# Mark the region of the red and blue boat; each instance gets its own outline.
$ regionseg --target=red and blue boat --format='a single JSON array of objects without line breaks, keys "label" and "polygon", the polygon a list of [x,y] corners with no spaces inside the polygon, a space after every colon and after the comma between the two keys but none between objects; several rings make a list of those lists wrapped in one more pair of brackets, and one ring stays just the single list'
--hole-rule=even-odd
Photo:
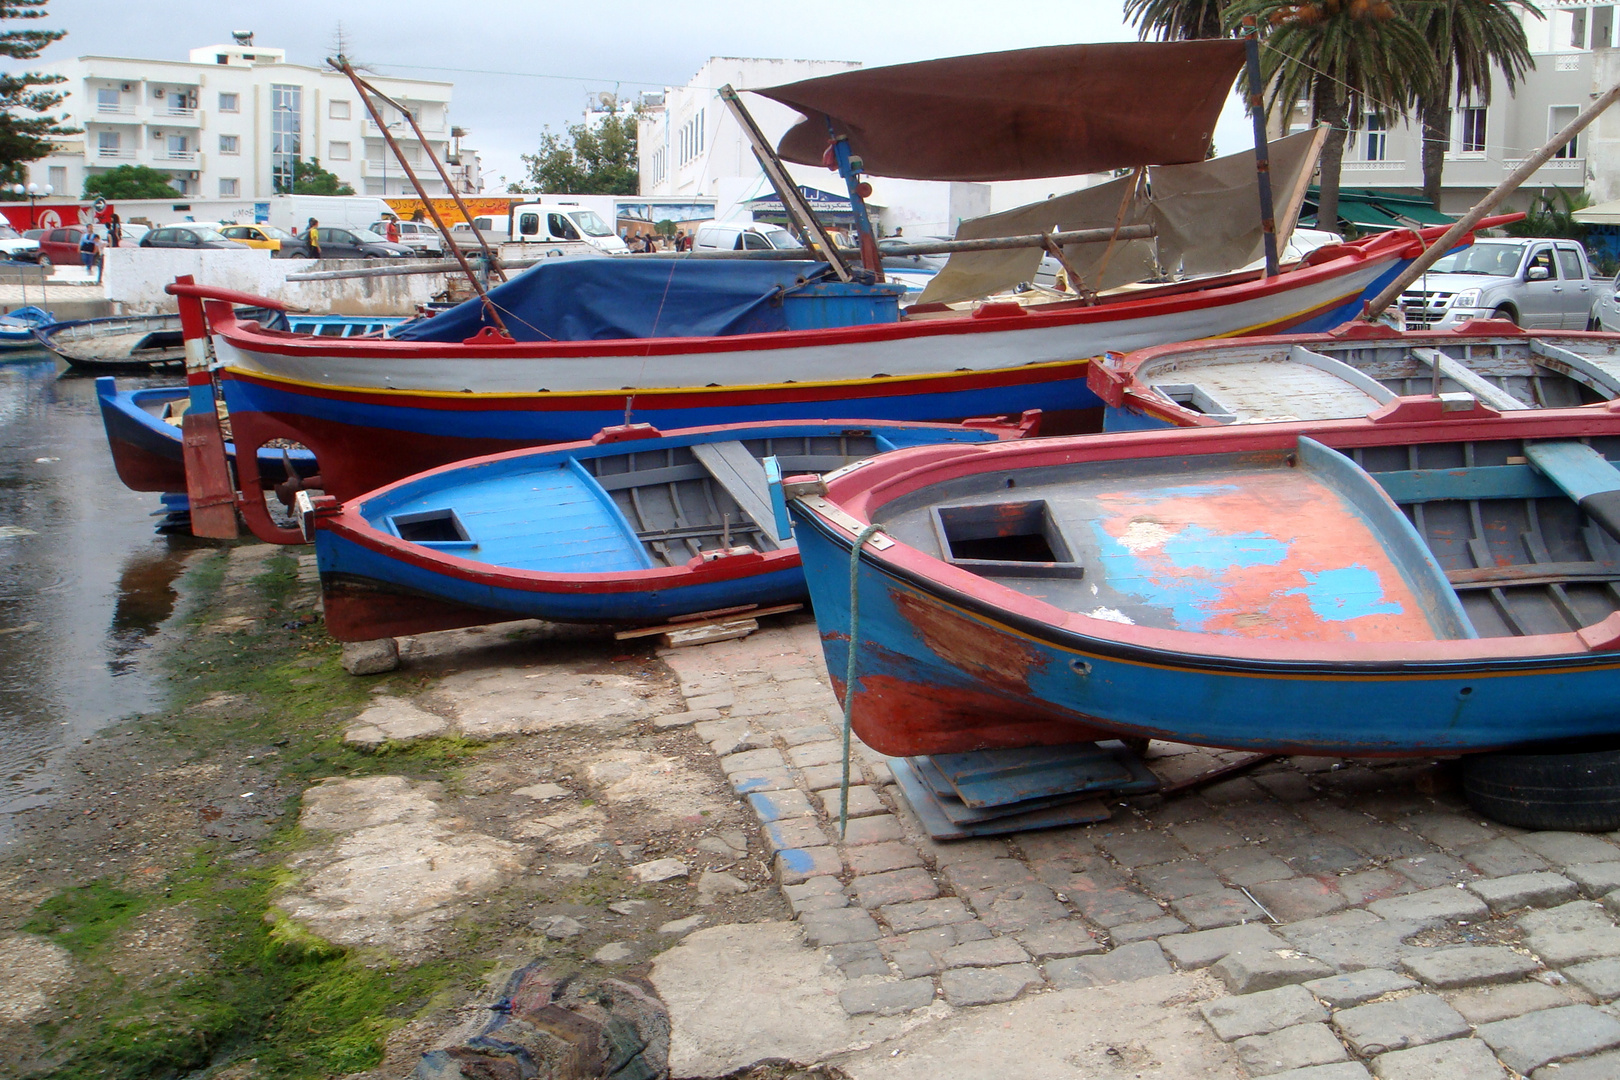
[{"label": "red and blue boat", "polygon": [[939,444],[977,444],[1025,435],[1039,419],[1032,413],[1019,426],[987,421],[977,426],[876,423],[864,421],[779,422],[661,432],[646,425],[619,426],[580,443],[487,456],[414,476],[345,502],[324,495],[309,502],[306,520],[318,557],[327,630],[341,640],[362,640],[524,618],[569,622],[649,624],[686,615],[801,600],[805,586],[794,541],[777,533],[764,459],[801,472],[833,471],[897,448]]},{"label": "red and blue boat", "polygon": [[[828,665],[861,739],[886,755],[920,755],[1125,737],[1284,753],[1408,757],[1485,752],[1539,745],[1612,748],[1620,720],[1620,407],[1498,411],[1461,393],[1397,399],[1366,417],[1325,422],[1230,425],[897,451],[850,472],[786,489]],[[859,620],[852,619],[851,565],[857,537],[863,538],[854,568]],[[846,683],[851,640],[856,641],[854,680]],[[1603,796],[1620,809],[1620,785]]]}]

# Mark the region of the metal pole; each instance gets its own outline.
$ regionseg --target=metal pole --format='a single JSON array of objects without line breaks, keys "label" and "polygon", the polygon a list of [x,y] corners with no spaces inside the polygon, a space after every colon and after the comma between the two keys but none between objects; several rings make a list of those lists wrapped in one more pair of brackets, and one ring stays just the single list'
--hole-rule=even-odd
[{"label": "metal pole", "polygon": [[[362,85],[373,92],[376,96],[399,110],[410,125],[464,219],[468,224],[472,224],[473,216],[441,163],[428,144],[419,125],[411,112],[366,81],[361,79]],[[475,227],[473,231],[491,268],[503,281],[507,279],[499,259],[489,248],[481,233]],[[450,237],[446,236],[446,240],[454,244]]]},{"label": "metal pole", "polygon": [[1270,175],[1269,148],[1265,125],[1265,114],[1256,22],[1254,16],[1243,16],[1242,23],[1245,42],[1249,105],[1253,124],[1255,163],[1267,278],[1277,276],[1279,272],[1278,245]]},{"label": "metal pole", "polygon": [[851,282],[853,276],[838,251],[830,235],[816,216],[744,105],[735,89],[728,84],[721,87],[718,94],[735,116],[764,172],[787,212],[799,226],[807,243],[829,264],[841,282]]},{"label": "metal pole", "polygon": [[878,252],[875,234],[871,225],[861,189],[860,172],[860,159],[853,156],[849,148],[847,135],[840,135],[834,130],[832,121],[829,116],[828,128],[839,172],[845,181],[854,217],[863,264],[879,283],[884,281],[881,258]]},{"label": "metal pole", "polygon": [[1367,305],[1361,317],[1371,322],[1410,285],[1485,217],[1509,194],[1519,187],[1563,146],[1584,129],[1620,97],[1620,84],[1616,84],[1581,113],[1480,201],[1416,259]]},{"label": "metal pole", "polygon": [[[364,85],[343,57],[327,62],[348,76],[368,110],[390,150],[396,155],[422,202],[445,238],[450,241],[449,233],[436,209],[384,123],[375,102],[367,93]],[[452,240],[450,245],[462,270],[483,304],[486,312],[502,333],[511,336],[494,305],[489,300],[487,294],[464,255]]]}]

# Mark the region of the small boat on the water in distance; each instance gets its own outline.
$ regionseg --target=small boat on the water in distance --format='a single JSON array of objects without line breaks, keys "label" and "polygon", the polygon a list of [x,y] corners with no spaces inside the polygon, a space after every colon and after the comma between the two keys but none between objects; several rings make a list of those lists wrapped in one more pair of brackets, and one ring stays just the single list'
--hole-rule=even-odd
[{"label": "small boat on the water in distance", "polygon": [[[1561,741],[1583,747],[1620,734],[1620,412],[1616,406],[1499,412],[1462,394],[1396,400],[1369,416],[1328,422],[1227,425],[895,452],[820,484],[788,485],[792,514],[830,673],[840,694],[851,694],[854,732],[882,754],[918,755],[1124,737],[1283,753],[1406,757],[1480,752]],[[851,624],[851,558],[854,539],[876,525],[857,562],[858,624]],[[854,683],[845,685],[851,639],[857,641]]]},{"label": "small boat on the water in distance", "polygon": [[[37,342],[66,361],[75,370],[99,374],[146,371],[180,371],[185,367],[180,315],[170,313],[138,316],[118,316],[54,323],[36,330]],[[237,318],[252,320],[269,329],[328,337],[380,336],[385,330],[405,321],[404,317],[295,314],[266,308],[236,311]]]},{"label": "small boat on the water in distance", "polygon": [[523,618],[557,621],[649,624],[692,614],[799,600],[806,592],[794,542],[778,534],[763,460],[774,456],[785,469],[822,474],[894,449],[948,443],[982,443],[1023,436],[1039,421],[1032,413],[1019,424],[984,421],[973,426],[846,421],[778,422],[660,432],[643,424],[607,429],[592,440],[478,458],[410,477],[347,502],[317,496],[305,518],[319,561],[326,629],[339,640],[363,640]]},{"label": "small boat on the water in distance", "polygon": [[16,351],[38,348],[35,334],[38,329],[52,325],[56,322],[53,314],[32,304],[15,309],[4,315],[0,315],[0,351]]},{"label": "small boat on the water in distance", "polygon": [[1353,323],[1348,332],[1186,342],[1098,358],[1088,370],[1088,384],[1105,402],[1104,431],[1287,421],[1311,421],[1362,416],[1404,395],[1464,392],[1499,410],[1572,407],[1620,398],[1620,334],[1556,331],[1526,331],[1506,321],[1475,321],[1452,330],[1400,332],[1381,325]]}]

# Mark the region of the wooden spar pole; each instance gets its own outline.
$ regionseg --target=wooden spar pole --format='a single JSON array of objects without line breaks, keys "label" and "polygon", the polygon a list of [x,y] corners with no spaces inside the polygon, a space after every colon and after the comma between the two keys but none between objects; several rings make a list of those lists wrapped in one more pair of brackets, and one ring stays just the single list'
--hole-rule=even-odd
[{"label": "wooden spar pole", "polygon": [[1494,209],[1509,194],[1520,186],[1564,145],[1586,127],[1620,97],[1620,84],[1616,84],[1588,107],[1533,155],[1525,160],[1512,173],[1460,219],[1367,305],[1361,317],[1371,322],[1411,284]]},{"label": "wooden spar pole", "polygon": [[846,283],[853,280],[853,276],[837,250],[830,235],[815,215],[769,143],[742,102],[737,92],[729,83],[717,91],[738,122],[765,174],[787,212],[799,226],[807,243],[829,264],[840,281]]},{"label": "wooden spar pole", "polygon": [[1314,130],[1312,140],[1300,169],[1293,189],[1285,194],[1282,210],[1278,217],[1276,234],[1279,253],[1286,251],[1293,231],[1297,226],[1299,216],[1313,176],[1316,170],[1326,138],[1332,128],[1329,124],[1319,123]]},{"label": "wooden spar pole", "polygon": [[[359,80],[364,88],[371,91],[374,95],[397,109],[406,119],[466,222],[471,225],[473,221],[473,216],[456,188],[454,183],[430,146],[412,112],[365,80]],[[504,270],[480,232],[474,227],[473,231],[491,268],[503,281],[508,280]],[[453,240],[446,235],[446,240],[453,244]]]},{"label": "wooden spar pole", "polygon": [[464,255],[451,238],[439,214],[414,171],[405,159],[392,135],[388,130],[374,101],[367,93],[364,85],[343,56],[334,60],[329,59],[329,64],[346,74],[353,84],[388,146],[402,166],[424,205],[452,249],[462,269],[484,306],[485,311],[503,334],[511,336],[494,305],[489,300],[487,294]]},{"label": "wooden spar pole", "polygon": [[1270,176],[1269,146],[1265,128],[1265,112],[1263,100],[1263,86],[1259,58],[1258,32],[1254,15],[1242,17],[1245,46],[1249,104],[1253,125],[1254,150],[1264,250],[1266,277],[1274,277],[1280,273],[1277,230]]}]

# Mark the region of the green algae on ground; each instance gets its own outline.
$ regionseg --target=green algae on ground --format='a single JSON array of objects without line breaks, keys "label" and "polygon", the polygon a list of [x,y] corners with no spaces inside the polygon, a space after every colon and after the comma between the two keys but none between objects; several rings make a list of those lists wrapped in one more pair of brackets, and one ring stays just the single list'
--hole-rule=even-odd
[{"label": "green algae on ground", "polygon": [[[159,881],[100,880],[61,890],[37,906],[22,928],[68,948],[88,977],[40,1031],[47,1042],[48,1080],[161,1080],[247,1058],[259,1080],[311,1080],[369,1069],[381,1062],[386,1034],[479,973],[468,945],[483,928],[464,924],[448,958],[412,965],[379,954],[345,949],[310,933],[282,915],[271,901],[288,876],[280,861],[310,841],[296,825],[286,821],[259,842],[256,864],[222,858],[231,845],[205,840]],[[378,681],[352,678],[341,669],[340,648],[304,610],[294,610],[298,566],[291,552],[274,552],[251,584],[252,618],[221,609],[230,561],[229,550],[193,562],[183,586],[193,600],[176,624],[182,638],[165,655],[173,690],[168,711],[133,722],[149,739],[169,741],[194,762],[240,755],[246,747],[275,747],[258,760],[299,792],[317,777],[384,772],[424,776],[476,753],[481,744],[449,737],[375,757],[342,744],[344,725],[367,704]],[[136,919],[185,916],[193,936],[180,970],[157,978],[129,974],[127,930]]]}]

